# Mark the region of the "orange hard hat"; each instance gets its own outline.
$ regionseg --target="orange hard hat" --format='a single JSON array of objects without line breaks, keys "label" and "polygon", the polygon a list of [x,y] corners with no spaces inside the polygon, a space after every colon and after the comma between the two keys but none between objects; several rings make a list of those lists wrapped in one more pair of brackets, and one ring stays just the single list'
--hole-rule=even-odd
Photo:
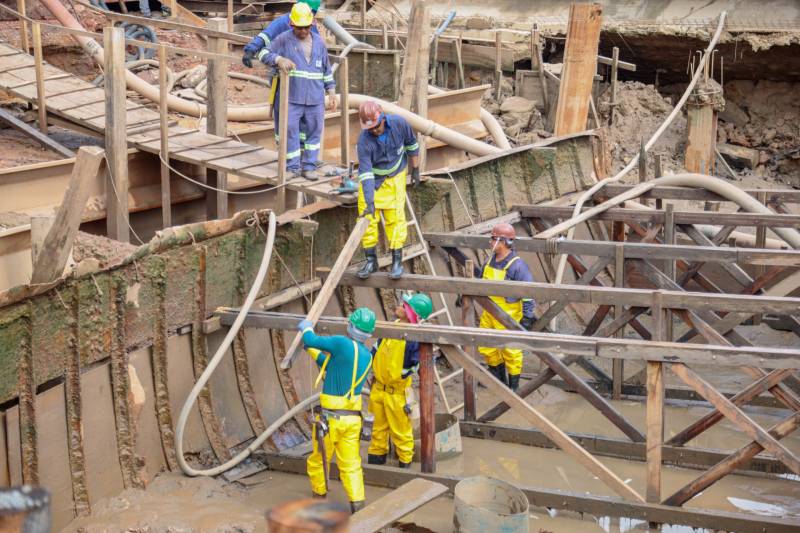
[{"label": "orange hard hat", "polygon": [[372,100],[368,100],[361,103],[359,107],[359,117],[362,130],[363,129],[370,129],[376,127],[379,123],[381,115],[383,111],[381,105]]},{"label": "orange hard hat", "polygon": [[492,228],[491,237],[501,237],[512,240],[516,238],[515,228],[510,224],[506,223],[498,223]]}]

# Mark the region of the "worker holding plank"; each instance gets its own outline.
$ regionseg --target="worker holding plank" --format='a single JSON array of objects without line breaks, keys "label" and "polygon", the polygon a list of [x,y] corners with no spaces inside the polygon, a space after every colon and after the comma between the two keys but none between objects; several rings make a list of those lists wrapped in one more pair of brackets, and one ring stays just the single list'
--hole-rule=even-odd
[{"label": "worker holding plank", "polygon": [[[494,226],[491,233],[491,256],[489,262],[482,267],[480,278],[497,281],[502,280],[525,282],[534,281],[530,269],[523,259],[519,257],[513,247],[516,236],[514,227],[507,223],[499,223]],[[518,390],[523,361],[522,349],[487,347],[479,347],[479,351],[484,357],[490,371],[497,379],[506,384],[514,391]],[[534,322],[534,300],[530,298],[508,298],[493,296],[492,300],[513,319],[518,322],[526,329],[530,329]],[[479,327],[489,329],[506,329],[504,325],[485,309],[480,318]]]},{"label": "worker holding plank", "polygon": [[400,116],[385,114],[377,102],[368,99],[359,106],[359,116],[362,130],[357,143],[357,151],[359,166],[359,183],[358,212],[370,221],[362,241],[367,261],[357,274],[359,278],[365,279],[378,270],[377,246],[379,217],[383,218],[386,235],[392,255],[392,264],[389,276],[392,280],[402,277],[402,249],[407,237],[407,226],[405,212],[407,165],[411,165],[412,186],[419,184],[419,147],[416,136],[407,121]]},{"label": "worker holding plank", "polygon": [[320,398],[320,410],[315,419],[313,437],[313,450],[307,461],[307,470],[311,483],[312,492],[315,497],[325,497],[327,493],[327,474],[330,461],[335,451],[341,480],[350,501],[351,511],[355,512],[364,507],[365,497],[360,451],[360,438],[362,425],[361,400],[361,390],[372,365],[372,353],[364,345],[374,331],[376,319],[374,312],[363,306],[351,313],[348,320],[347,335],[320,336],[314,333],[312,322],[304,319],[298,326],[306,349],[321,369],[315,387],[323,380],[322,392]]},{"label": "worker holding plank", "polygon": [[[410,416],[413,399],[412,376],[419,366],[420,355],[418,342],[401,339],[381,339],[374,350],[373,367],[375,379],[370,388],[369,410],[374,416],[371,439],[368,451],[368,464],[386,464],[389,448],[389,440],[390,436],[397,452],[400,468],[409,468],[414,454],[414,443],[413,430]],[[433,310],[433,304],[429,296],[423,293],[403,296],[403,303],[395,309],[396,322],[409,325],[418,323],[428,318]]]},{"label": "worker holding plank", "polygon": [[[312,32],[313,12],[307,3],[299,2],[293,6],[290,16],[292,31],[280,34],[271,43],[269,49],[262,59],[265,64],[275,67],[288,74],[290,80],[287,124],[287,171],[309,180],[319,180],[317,169],[325,109],[335,111],[337,104],[334,81],[326,45],[319,35]],[[271,92],[274,123],[279,124],[279,106],[277,84],[273,84]],[[280,144],[284,139],[276,139]]]}]

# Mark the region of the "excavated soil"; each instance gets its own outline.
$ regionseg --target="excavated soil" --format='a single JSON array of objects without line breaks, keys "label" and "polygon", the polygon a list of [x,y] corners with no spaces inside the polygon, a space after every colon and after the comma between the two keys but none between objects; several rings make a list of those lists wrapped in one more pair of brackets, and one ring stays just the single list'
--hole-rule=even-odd
[{"label": "excavated soil", "polygon": [[137,249],[137,246],[131,244],[118,241],[102,236],[88,233],[80,231],[76,237],[73,249],[73,258],[76,263],[85,260],[98,260],[102,269],[119,262]]}]

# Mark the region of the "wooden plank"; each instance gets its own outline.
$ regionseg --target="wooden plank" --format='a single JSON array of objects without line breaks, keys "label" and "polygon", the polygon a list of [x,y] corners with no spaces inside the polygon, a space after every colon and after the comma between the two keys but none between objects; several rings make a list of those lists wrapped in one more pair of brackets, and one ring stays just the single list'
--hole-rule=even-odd
[{"label": "wooden plank", "polygon": [[33,43],[36,81],[37,103],[39,126],[42,133],[46,135],[48,133],[47,118],[46,103],[44,81],[42,44],[41,27],[39,23],[35,22],[31,26]]},{"label": "wooden plank", "polygon": [[126,106],[125,53],[124,32],[122,28],[106,27],[104,31],[105,68],[106,114],[105,142],[108,176],[108,185],[106,194],[107,204],[107,232],[109,237],[124,242],[130,242],[128,199],[129,188],[127,150],[126,117],[125,104]]},{"label": "wooden plank", "polygon": [[[417,79],[421,70],[425,71],[425,84],[427,85],[428,50],[427,37],[430,25],[430,9],[424,1],[418,1],[413,4],[408,21],[408,37],[406,41],[406,52],[403,58],[403,65],[400,77],[399,95],[397,104],[405,109],[412,110],[418,107],[417,100],[420,96],[417,92]],[[427,96],[427,86],[422,98]]]},{"label": "wooden plank", "polygon": [[[226,61],[215,59],[208,59],[207,87],[208,103],[207,134],[223,137],[227,137],[227,104],[226,100],[228,83],[228,65]],[[209,220],[228,218],[228,194],[222,191],[227,190],[227,172],[206,168],[206,183],[217,190],[206,190],[206,217]],[[215,37],[209,37],[207,43],[208,51],[217,54],[228,54],[228,44],[226,40]],[[210,30],[224,32],[228,27],[227,19],[216,17],[208,20],[207,25]]]},{"label": "wooden plank", "polygon": [[34,128],[33,128],[4,109],[0,108],[0,119],[8,125],[21,132],[27,135],[43,146],[61,155],[66,158],[70,158],[75,156],[74,152],[68,149],[45,134]]},{"label": "wooden plank", "polygon": [[448,489],[445,485],[424,479],[418,478],[408,482],[386,495],[373,502],[352,516],[349,523],[350,533],[370,533],[378,531],[419,508],[439,496],[445,493]]},{"label": "wooden plank", "polygon": [[172,226],[172,209],[170,171],[168,164],[169,160],[168,118],[167,59],[166,47],[162,45],[158,49],[159,72],[159,99],[160,161],[161,203],[162,219],[162,229]]},{"label": "wooden plank", "polygon": [[[647,501],[656,503],[660,501],[662,478],[662,452],[664,428],[664,390],[663,367],[661,362],[646,361],[647,381],[646,421],[647,429],[647,444],[646,495]],[[660,300],[660,292],[657,291],[654,296],[654,304],[651,309],[652,316],[656,325],[653,337],[658,340],[664,340],[664,313]]]},{"label": "wooden plank", "polygon": [[[353,255],[360,245],[361,239],[369,224],[368,218],[359,218],[331,270],[317,297],[305,318],[315,324],[322,314],[335,291],[343,274],[349,265]],[[284,371],[290,368],[302,341],[302,334],[298,333],[287,350],[286,355],[281,363],[281,367]]]},{"label": "wooden plank", "polygon": [[562,73],[556,112],[554,133],[557,136],[575,133],[586,130],[589,108],[589,102],[595,74],[597,70],[597,54],[602,16],[602,7],[598,4],[574,4],[570,4],[570,10]]},{"label": "wooden plank", "polygon": [[[340,93],[340,105],[342,116],[347,118],[349,111],[349,61],[347,57],[342,57],[339,62],[338,75],[338,86]],[[350,120],[346,118],[342,118],[340,128],[341,136],[341,163],[344,168],[349,168],[351,160],[350,127]]]},{"label": "wooden plank", "polygon": [[431,344],[423,342],[420,346],[419,381],[420,407],[420,430],[421,444],[420,448],[421,466],[421,471],[427,473],[435,472],[436,468],[435,443],[435,405],[436,395],[435,382],[436,378],[435,363]]},{"label": "wooden plank", "polygon": [[279,136],[278,149],[278,167],[277,184],[275,204],[277,213],[280,213],[286,210],[286,200],[285,185],[287,181],[287,162],[288,110],[289,88],[290,79],[287,73],[281,71],[279,77],[279,117],[278,132]]},{"label": "wooden plank", "polygon": [[[474,379],[472,375],[464,373],[462,378],[463,384],[464,406],[464,412],[463,419],[475,421],[477,413],[477,398]],[[462,297],[462,311],[461,322],[463,326],[472,328],[476,327],[476,310],[472,298],[467,294]],[[467,260],[464,266],[465,277],[469,278],[474,277],[474,264],[472,260]],[[464,350],[467,355],[475,359],[476,355],[476,350],[474,345],[465,345]]]},{"label": "wooden plank", "polygon": [[62,201],[57,210],[54,223],[46,237],[41,252],[34,263],[31,283],[37,284],[54,281],[62,275],[72,248],[72,244],[78,232],[84,209],[93,185],[94,185],[106,154],[100,147],[84,146],[79,149],[70,179]]}]

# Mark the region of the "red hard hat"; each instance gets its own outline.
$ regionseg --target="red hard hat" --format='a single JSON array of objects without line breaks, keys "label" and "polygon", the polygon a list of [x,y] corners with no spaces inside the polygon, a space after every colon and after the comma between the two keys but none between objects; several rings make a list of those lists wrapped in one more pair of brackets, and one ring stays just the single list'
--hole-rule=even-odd
[{"label": "red hard hat", "polygon": [[382,111],[381,106],[376,102],[372,100],[368,100],[359,105],[359,118],[362,129],[370,129],[375,127],[378,125]]},{"label": "red hard hat", "polygon": [[506,239],[515,239],[516,235],[514,227],[510,224],[506,223],[497,223],[492,229],[491,233],[492,237],[502,237]]}]

